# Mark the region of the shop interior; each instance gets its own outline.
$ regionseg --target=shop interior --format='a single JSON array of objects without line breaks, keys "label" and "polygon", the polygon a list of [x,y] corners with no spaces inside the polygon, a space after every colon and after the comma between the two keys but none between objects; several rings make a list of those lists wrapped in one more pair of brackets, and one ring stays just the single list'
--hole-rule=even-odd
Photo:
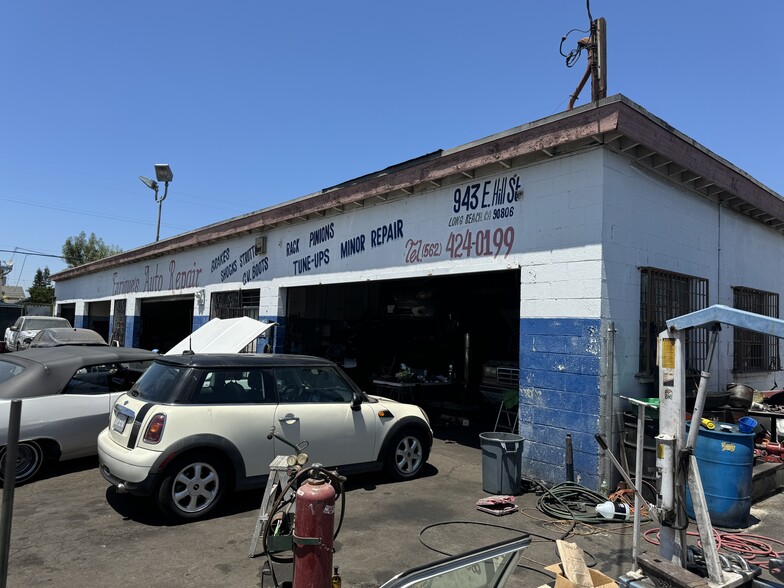
[{"label": "shop interior", "polygon": [[337,362],[365,391],[387,395],[394,389],[378,390],[386,380],[414,381],[450,384],[429,391],[437,394],[450,405],[470,409],[484,404],[478,390],[484,363],[489,360],[516,360],[519,356],[520,270],[508,270],[446,276],[289,288],[287,295],[286,337],[284,352],[321,356]]},{"label": "shop interior", "polygon": [[193,296],[183,298],[160,300],[143,300],[141,304],[139,342],[138,347],[145,349],[157,350],[163,354],[193,332]]}]

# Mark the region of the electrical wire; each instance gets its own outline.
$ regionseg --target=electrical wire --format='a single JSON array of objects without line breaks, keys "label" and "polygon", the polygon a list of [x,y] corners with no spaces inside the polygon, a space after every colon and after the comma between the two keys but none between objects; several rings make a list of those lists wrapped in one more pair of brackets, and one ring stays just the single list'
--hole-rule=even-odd
[{"label": "electrical wire", "polygon": [[[590,523],[627,522],[622,519],[608,519],[596,512],[594,507],[609,500],[606,496],[574,482],[566,482],[549,489],[543,486],[546,490],[537,503],[537,510],[553,518],[563,520],[572,520],[576,522]],[[587,514],[588,508],[592,510],[591,514]]]},{"label": "electrical wire", "polygon": [[[566,67],[571,68],[578,62],[583,49],[595,45],[596,28],[592,16],[590,6],[590,0],[586,0],[586,6],[589,22],[589,30],[585,30],[574,28],[562,36],[559,48],[559,52],[566,60]],[[575,32],[579,32],[590,35],[588,45],[582,44],[578,42],[577,48],[571,50],[568,54],[563,52],[563,46],[568,37]]]}]

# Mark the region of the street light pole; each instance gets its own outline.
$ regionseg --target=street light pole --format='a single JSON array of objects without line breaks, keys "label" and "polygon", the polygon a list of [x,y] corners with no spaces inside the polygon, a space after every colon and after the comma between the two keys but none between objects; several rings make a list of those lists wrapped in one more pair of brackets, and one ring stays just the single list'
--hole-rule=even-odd
[{"label": "street light pole", "polygon": [[[173,180],[173,174],[169,164],[155,164],[155,168],[157,181],[139,175],[139,179],[155,192],[155,201],[158,205],[158,212],[156,234],[155,242],[159,241],[162,204],[167,195],[169,182]],[[164,182],[165,187],[163,196],[158,198],[158,182]]]},{"label": "street light pole", "polygon": [[156,243],[159,239],[162,203],[165,199],[167,194],[169,181],[165,181],[165,188],[163,196],[158,200],[158,192],[156,186],[155,195],[155,200],[158,205],[158,213],[156,233]]}]

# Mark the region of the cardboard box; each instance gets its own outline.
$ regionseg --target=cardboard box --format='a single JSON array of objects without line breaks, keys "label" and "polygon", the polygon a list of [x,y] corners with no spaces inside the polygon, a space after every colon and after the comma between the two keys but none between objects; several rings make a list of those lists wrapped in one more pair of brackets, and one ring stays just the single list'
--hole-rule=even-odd
[{"label": "cardboard box", "polygon": [[544,568],[556,575],[555,588],[619,588],[614,580],[597,570],[590,569],[586,566],[582,550],[576,544],[557,539],[556,544],[562,562]]},{"label": "cardboard box", "polygon": [[[565,577],[561,563],[557,563],[546,567],[545,569],[556,574],[556,578],[554,588],[580,588],[580,586]],[[617,583],[611,578],[597,570],[589,569],[589,573],[592,584],[592,588],[618,588]]]}]

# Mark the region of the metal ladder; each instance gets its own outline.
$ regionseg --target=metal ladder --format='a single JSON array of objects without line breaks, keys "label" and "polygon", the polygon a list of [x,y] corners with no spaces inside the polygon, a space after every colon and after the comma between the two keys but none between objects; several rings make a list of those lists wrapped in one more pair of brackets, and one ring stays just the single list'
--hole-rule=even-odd
[{"label": "metal ladder", "polygon": [[[252,538],[250,548],[249,557],[252,558],[259,554],[256,553],[258,541],[262,533],[271,514],[268,512],[271,502],[274,502],[278,492],[282,491],[287,482],[288,460],[289,456],[283,455],[277,455],[270,465],[270,472]],[[290,488],[289,493],[294,492]]]}]

